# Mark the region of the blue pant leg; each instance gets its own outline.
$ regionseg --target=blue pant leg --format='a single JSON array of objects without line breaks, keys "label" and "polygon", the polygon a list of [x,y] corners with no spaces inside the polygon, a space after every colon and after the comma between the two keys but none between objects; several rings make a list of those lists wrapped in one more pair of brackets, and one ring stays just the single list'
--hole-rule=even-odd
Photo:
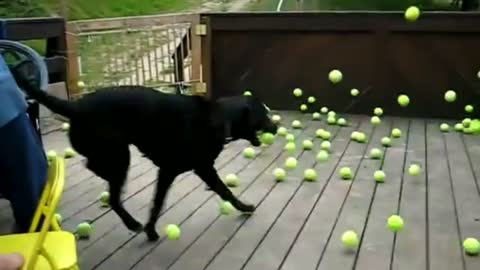
[{"label": "blue pant leg", "polygon": [[0,129],[0,191],[11,203],[18,229],[25,233],[29,227],[46,182],[48,166],[48,163],[38,135],[34,129],[26,113],[22,113]]}]

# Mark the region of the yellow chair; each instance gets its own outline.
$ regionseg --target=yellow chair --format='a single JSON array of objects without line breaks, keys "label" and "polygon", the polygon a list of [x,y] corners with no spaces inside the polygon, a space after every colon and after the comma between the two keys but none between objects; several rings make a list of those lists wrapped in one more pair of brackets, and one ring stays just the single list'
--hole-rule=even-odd
[{"label": "yellow chair", "polygon": [[[55,212],[63,191],[65,180],[65,170],[64,159],[61,157],[56,157],[51,160],[48,173],[48,179],[28,233],[0,236],[0,253],[9,253],[16,252],[22,254],[26,260],[22,270],[41,270],[78,269],[75,237],[71,232],[62,231],[54,217]],[[42,216],[43,220],[40,232],[35,232],[39,226]]]}]

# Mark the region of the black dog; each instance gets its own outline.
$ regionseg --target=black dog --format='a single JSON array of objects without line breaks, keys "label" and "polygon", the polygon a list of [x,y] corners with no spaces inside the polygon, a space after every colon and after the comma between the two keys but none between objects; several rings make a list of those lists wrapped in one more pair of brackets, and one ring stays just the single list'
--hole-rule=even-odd
[{"label": "black dog", "polygon": [[223,183],[214,167],[214,162],[226,143],[230,140],[246,139],[254,146],[260,145],[257,133],[261,131],[275,133],[277,128],[268,116],[268,112],[263,103],[254,97],[233,97],[210,101],[202,97],[165,94],[150,88],[139,86],[124,86],[100,89],[76,101],[68,101],[56,98],[40,90],[33,84],[14,73],[19,85],[33,98],[54,112],[70,119],[69,139],[73,148],[87,159],[87,168],[109,183],[110,195],[110,205],[130,230],[138,232],[144,227],[128,213],[121,204],[120,194],[126,179],[130,161],[129,145],[134,145],[159,168],[155,197],[149,220],[144,229],[149,239],[153,241],[159,237],[155,229],[155,225],[160,213],[167,191],[177,175],[192,170],[215,192],[224,200],[231,202],[234,207],[243,212],[251,212],[255,210],[255,206],[241,202]]}]

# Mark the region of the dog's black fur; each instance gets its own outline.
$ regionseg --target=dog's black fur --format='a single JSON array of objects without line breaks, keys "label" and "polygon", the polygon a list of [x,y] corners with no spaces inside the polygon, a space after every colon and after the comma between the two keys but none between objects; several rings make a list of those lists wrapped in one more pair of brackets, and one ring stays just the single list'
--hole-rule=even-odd
[{"label": "dog's black fur", "polygon": [[239,96],[210,101],[202,97],[165,94],[150,88],[139,86],[125,86],[100,89],[76,101],[68,101],[56,98],[42,91],[18,74],[13,74],[20,86],[33,98],[53,111],[70,119],[69,139],[73,148],[87,159],[86,167],[108,182],[110,191],[110,205],[130,230],[140,232],[144,227],[128,213],[121,204],[121,191],[126,179],[130,161],[129,145],[134,145],[159,168],[156,191],[149,219],[144,229],[149,240],[155,241],[159,237],[155,229],[155,225],[161,211],[166,193],[176,176],[186,171],[192,170],[215,192],[224,200],[229,202],[240,211],[251,212],[255,210],[254,206],[240,201],[223,183],[214,167],[214,162],[230,136],[232,140],[245,139],[255,146],[261,145],[256,134],[260,131],[275,133],[277,128],[268,116],[268,112],[261,101],[254,97]]}]

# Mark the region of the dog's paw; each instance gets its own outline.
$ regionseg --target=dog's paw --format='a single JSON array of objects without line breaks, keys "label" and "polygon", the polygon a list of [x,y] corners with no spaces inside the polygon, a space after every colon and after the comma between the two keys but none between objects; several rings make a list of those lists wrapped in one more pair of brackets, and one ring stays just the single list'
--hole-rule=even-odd
[{"label": "dog's paw", "polygon": [[145,232],[149,241],[153,242],[158,240],[159,239],[159,235],[156,231],[154,227],[152,228],[146,227],[145,230]]},{"label": "dog's paw", "polygon": [[143,225],[137,221],[134,220],[125,224],[130,231],[137,232],[137,233],[143,231]]},{"label": "dog's paw", "polygon": [[256,207],[254,205],[250,204],[243,204],[243,203],[237,207],[238,210],[245,213],[253,213],[255,211]]}]

